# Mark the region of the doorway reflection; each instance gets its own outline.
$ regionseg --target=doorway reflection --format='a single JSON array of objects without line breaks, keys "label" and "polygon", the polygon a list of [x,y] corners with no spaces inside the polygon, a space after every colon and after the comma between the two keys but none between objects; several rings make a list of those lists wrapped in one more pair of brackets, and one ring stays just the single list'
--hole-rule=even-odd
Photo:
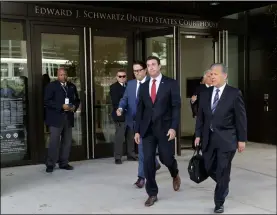
[{"label": "doorway reflection", "polygon": [[116,82],[116,74],[118,69],[123,68],[126,70],[128,65],[127,56],[127,38],[113,37],[93,36],[94,64],[94,84],[93,82],[94,90],[94,110],[95,124],[94,122],[96,144],[105,144],[112,143],[114,139],[115,130],[115,126],[112,119],[111,115],[112,111],[112,107],[111,100],[109,96],[109,89],[110,85]]}]

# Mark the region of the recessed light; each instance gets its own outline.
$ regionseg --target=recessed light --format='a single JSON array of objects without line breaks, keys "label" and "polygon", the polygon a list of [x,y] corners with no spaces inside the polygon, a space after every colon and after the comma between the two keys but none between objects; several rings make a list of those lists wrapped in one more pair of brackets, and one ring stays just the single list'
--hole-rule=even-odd
[{"label": "recessed light", "polygon": [[218,2],[211,2],[210,4],[211,6],[215,6],[221,4]]}]

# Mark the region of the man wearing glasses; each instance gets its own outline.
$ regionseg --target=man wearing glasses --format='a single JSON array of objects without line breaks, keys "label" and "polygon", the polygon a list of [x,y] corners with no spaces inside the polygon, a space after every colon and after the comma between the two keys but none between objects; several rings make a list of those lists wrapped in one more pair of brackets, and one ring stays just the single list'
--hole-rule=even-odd
[{"label": "man wearing glasses", "polygon": [[[145,75],[147,74],[146,69],[146,64],[143,62],[139,61],[135,61],[133,64],[133,71],[136,78],[136,79],[128,81],[128,84],[123,97],[120,101],[117,112],[117,115],[120,116],[125,112],[127,130],[128,132],[127,138],[128,137],[127,141],[130,145],[133,144],[134,146],[134,131],[136,111],[140,86],[142,84],[147,80],[150,78]],[[143,188],[145,183],[145,179],[143,161],[144,159],[143,148],[142,144],[139,144],[138,147],[139,160],[138,171],[138,178],[134,185],[139,188]],[[157,159],[156,160],[156,170],[160,169],[161,167]]]},{"label": "man wearing glasses", "polygon": [[[123,152],[123,144],[125,140],[126,129],[125,122],[125,118],[124,114],[123,114],[119,116],[116,114],[118,107],[120,99],[123,97],[125,91],[127,78],[126,73],[124,69],[119,69],[116,76],[117,82],[116,82],[110,86],[110,95],[112,103],[113,109],[112,116],[116,126],[116,130],[114,144],[114,148],[115,164],[122,164],[122,160],[121,160]],[[131,142],[127,141],[127,159],[132,161],[136,161],[135,147],[134,142],[130,143]],[[129,131],[127,134],[128,135]]]}]

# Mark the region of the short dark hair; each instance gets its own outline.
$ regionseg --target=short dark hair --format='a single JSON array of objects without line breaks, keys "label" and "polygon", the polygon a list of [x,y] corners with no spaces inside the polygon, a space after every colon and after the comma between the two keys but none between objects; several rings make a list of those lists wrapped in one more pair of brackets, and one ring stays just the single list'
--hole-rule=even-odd
[{"label": "short dark hair", "polygon": [[126,73],[125,69],[123,68],[121,68],[117,70],[117,73],[122,72]]},{"label": "short dark hair", "polygon": [[146,63],[145,63],[142,61],[136,60],[138,61],[134,61],[133,64],[134,65],[139,65],[144,69],[146,69],[147,68]]},{"label": "short dark hair", "polygon": [[159,66],[160,64],[160,59],[158,57],[154,56],[151,56],[147,57],[147,58],[146,62],[150,60],[156,60]]}]

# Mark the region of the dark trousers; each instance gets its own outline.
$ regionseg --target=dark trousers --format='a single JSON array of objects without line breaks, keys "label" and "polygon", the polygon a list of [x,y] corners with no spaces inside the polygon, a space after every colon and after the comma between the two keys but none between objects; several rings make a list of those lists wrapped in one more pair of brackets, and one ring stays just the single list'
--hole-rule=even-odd
[{"label": "dark trousers", "polygon": [[68,159],[70,154],[72,142],[72,128],[69,122],[66,114],[64,114],[63,122],[61,127],[55,127],[51,126],[49,127],[50,133],[50,139],[48,149],[48,155],[46,163],[47,166],[51,166],[55,167],[55,166],[58,160],[59,162],[59,166],[64,166],[68,164]]},{"label": "dark trousers", "polygon": [[134,134],[133,129],[131,129],[127,126],[126,128],[125,123],[126,122],[116,122],[115,125],[116,125],[116,129],[114,145],[114,155],[115,159],[121,159],[121,158],[123,155],[123,144],[125,141],[126,139],[127,151],[127,156],[130,157],[136,157],[135,152],[134,138]]},{"label": "dark trousers", "polygon": [[220,206],[224,204],[226,198],[229,192],[229,186],[232,160],[234,156],[236,151],[223,152],[220,150],[220,146],[217,146],[215,142],[213,142],[213,136],[211,133],[209,144],[207,149],[203,154],[206,169],[210,177],[216,182],[216,186],[214,194],[214,201],[216,206]]},{"label": "dark trousers", "polygon": [[178,167],[177,162],[174,156],[174,140],[169,142],[166,133],[162,133],[161,131],[153,132],[152,129],[148,129],[148,132],[142,140],[144,157],[144,170],[146,181],[146,191],[149,196],[157,196],[158,192],[158,187],[155,179],[156,173],[156,151],[158,145],[159,157],[161,163],[165,165],[168,169],[171,175],[174,179],[178,174]]}]

